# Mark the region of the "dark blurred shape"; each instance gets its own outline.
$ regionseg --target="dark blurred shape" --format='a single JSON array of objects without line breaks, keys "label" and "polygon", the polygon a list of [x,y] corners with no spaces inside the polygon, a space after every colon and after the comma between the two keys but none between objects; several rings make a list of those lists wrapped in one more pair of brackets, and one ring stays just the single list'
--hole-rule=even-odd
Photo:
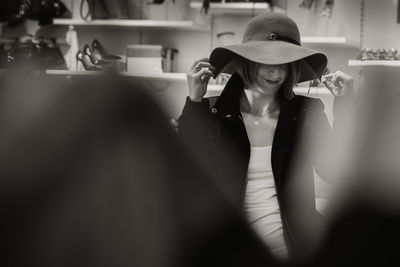
[{"label": "dark blurred shape", "polygon": [[20,0],[0,0],[0,22],[4,22],[9,20],[11,16],[12,16],[18,13],[22,1]]},{"label": "dark blurred shape", "polygon": [[[277,266],[276,262],[271,259],[262,244],[249,229],[245,220],[228,204],[203,173],[195,164],[177,139],[176,134],[156,102],[132,82],[113,75],[75,78],[67,82],[30,73],[9,72],[0,79],[0,214],[0,241],[1,261],[3,266],[198,266]],[[25,79],[18,79],[22,74]]]},{"label": "dark blurred shape", "polygon": [[[10,68],[0,78],[0,251],[2,266],[232,266],[283,266],[272,258],[263,244],[250,229],[246,221],[197,165],[180,142],[159,105],[133,81],[111,74],[86,77],[73,77],[69,80],[38,75],[35,71]],[[398,140],[400,125],[397,119],[399,114],[397,79],[389,79],[394,73],[374,73],[381,78],[381,84],[372,73],[359,109],[361,118],[356,122],[360,148],[350,184],[356,185],[344,200],[348,205],[338,213],[319,250],[312,259],[292,266],[397,266],[399,259],[395,243],[400,239],[399,192]],[[379,85],[384,85],[380,91],[371,89]],[[367,153],[373,147],[377,153]]]},{"label": "dark blurred shape", "polygon": [[147,3],[148,4],[163,4],[164,2],[164,0],[148,0]]},{"label": "dark blurred shape", "polygon": [[4,69],[12,67],[14,68],[18,68],[25,65],[29,65],[38,70],[53,69],[66,69],[65,59],[55,38],[45,38],[38,36],[27,35],[16,39],[14,43],[12,43],[10,47],[6,49],[3,45],[0,49],[0,69]]},{"label": "dark blurred shape", "polygon": [[361,196],[376,201],[377,206],[385,209],[389,208],[395,211],[400,211],[400,193],[400,142],[399,138],[400,134],[400,77],[396,68],[381,68],[368,68],[363,70],[363,88],[358,101],[357,115],[355,129],[355,134],[356,138],[354,143],[355,157],[353,172],[352,190],[359,190]]},{"label": "dark blurred shape", "polygon": [[6,54],[6,49],[4,45],[5,44],[0,44],[0,69],[2,69],[5,65],[7,61]]},{"label": "dark blurred shape", "polygon": [[30,14],[30,19],[37,20],[39,21],[39,25],[46,25],[51,24],[54,18],[64,17],[65,15],[70,16],[71,12],[67,8],[63,2],[59,0],[30,0],[31,5]]},{"label": "dark blurred shape", "polygon": [[400,221],[400,212],[394,213],[376,207],[375,203],[359,203],[346,210],[342,214],[335,222],[330,229],[324,243],[314,259],[303,266],[322,266],[326,267],[349,266],[400,266],[400,259],[398,251],[398,243],[400,239],[400,231],[399,227]]},{"label": "dark blurred shape", "polygon": [[0,20],[6,22],[8,26],[12,27],[18,25],[22,23],[27,19],[31,19],[39,21],[39,25],[47,25],[52,23],[53,18],[57,18],[65,16],[70,16],[71,14],[63,2],[59,0],[21,0],[17,1],[13,0],[2,0],[0,3]]},{"label": "dark blurred shape", "polygon": [[351,169],[336,195],[334,201],[336,205],[334,214],[336,218],[330,227],[324,242],[313,261],[305,266],[400,266],[400,256],[398,252],[398,243],[400,239],[400,139],[400,79],[397,68],[375,67],[362,69],[363,79],[362,87],[355,105],[356,114],[354,122],[354,136],[353,141],[347,152],[352,156]]},{"label": "dark blurred shape", "polygon": [[30,8],[31,8],[30,1],[28,0],[21,0],[17,12],[12,14],[7,20],[7,25],[12,27],[18,25],[22,23],[29,18]]}]

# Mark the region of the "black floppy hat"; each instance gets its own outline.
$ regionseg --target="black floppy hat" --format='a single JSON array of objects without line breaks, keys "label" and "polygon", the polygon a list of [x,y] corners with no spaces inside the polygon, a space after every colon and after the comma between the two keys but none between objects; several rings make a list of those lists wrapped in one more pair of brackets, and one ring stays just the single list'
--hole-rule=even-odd
[{"label": "black floppy hat", "polygon": [[284,64],[299,61],[299,66],[300,76],[298,82],[302,82],[316,79],[320,79],[327,65],[327,58],[323,53],[308,48],[301,45],[299,29],[297,25],[292,19],[285,15],[280,13],[268,12],[253,17],[248,23],[246,27],[242,43],[223,47],[218,47],[213,50],[210,56],[210,62],[216,69],[215,76],[222,72],[232,74],[235,70],[231,60],[236,56],[240,56],[254,62],[264,64],[273,65]]}]

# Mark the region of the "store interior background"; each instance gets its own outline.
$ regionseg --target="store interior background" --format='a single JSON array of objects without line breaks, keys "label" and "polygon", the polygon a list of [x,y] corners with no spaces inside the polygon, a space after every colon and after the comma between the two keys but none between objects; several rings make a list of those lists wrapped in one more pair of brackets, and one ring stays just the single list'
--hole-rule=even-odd
[{"label": "store interior background", "polygon": [[[252,11],[240,14],[214,14],[210,12],[206,15],[199,10],[190,7],[191,0],[165,0],[164,4],[151,7],[149,13],[151,19],[164,20],[191,20],[209,30],[171,29],[146,29],[114,27],[74,27],[78,34],[79,48],[91,43],[93,39],[98,39],[107,49],[110,53],[124,55],[128,44],[156,44],[175,48],[179,50],[174,63],[174,72],[186,73],[195,60],[208,57],[213,48],[221,45],[216,35],[221,32],[231,31],[235,33],[233,41],[240,43],[246,22],[252,17]],[[349,74],[354,77],[357,87],[359,79],[359,68],[349,66],[347,61],[358,58],[360,45],[360,10],[361,0],[335,0],[335,4],[331,18],[322,18],[319,13],[298,7],[302,0],[287,0],[287,8],[286,13],[297,22],[302,36],[337,36],[346,37],[350,44],[346,45],[322,44],[308,44],[308,46],[326,53],[328,57],[328,68],[332,71],[340,70]],[[364,39],[361,48],[370,47],[376,49],[384,48],[389,49],[393,47],[400,50],[400,24],[397,24],[398,0],[365,0],[365,11]],[[148,88],[158,98],[170,117],[175,118],[179,117],[187,95],[187,86],[184,80],[142,80],[139,81],[142,87]],[[15,29],[6,29],[4,26],[1,32],[2,37],[20,36],[24,33],[39,33],[44,36],[63,38],[68,30],[68,26],[47,26],[40,29],[36,21],[30,21]],[[320,98],[324,101],[328,118],[332,120],[332,97],[329,92],[320,90],[315,96]],[[317,178],[316,189],[318,199],[325,199],[329,194],[329,188]],[[73,12],[73,18],[80,18],[79,11],[80,0],[64,0]],[[139,6],[146,9],[146,0],[137,0]]]}]

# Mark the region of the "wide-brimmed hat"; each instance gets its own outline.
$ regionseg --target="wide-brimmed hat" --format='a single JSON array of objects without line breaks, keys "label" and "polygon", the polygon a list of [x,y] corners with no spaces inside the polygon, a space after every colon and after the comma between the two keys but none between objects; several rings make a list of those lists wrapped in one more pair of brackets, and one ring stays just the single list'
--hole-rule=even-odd
[{"label": "wide-brimmed hat", "polygon": [[254,16],[248,23],[246,27],[242,43],[240,44],[215,48],[210,55],[210,62],[216,69],[215,76],[222,72],[223,73],[233,74],[236,70],[231,60],[234,56],[239,56],[258,63],[273,65],[283,64],[298,61],[299,65],[300,76],[298,82],[302,82],[316,79],[320,79],[327,65],[327,58],[323,53],[305,47],[301,45],[299,29],[295,22],[290,18],[283,14],[270,12]]}]

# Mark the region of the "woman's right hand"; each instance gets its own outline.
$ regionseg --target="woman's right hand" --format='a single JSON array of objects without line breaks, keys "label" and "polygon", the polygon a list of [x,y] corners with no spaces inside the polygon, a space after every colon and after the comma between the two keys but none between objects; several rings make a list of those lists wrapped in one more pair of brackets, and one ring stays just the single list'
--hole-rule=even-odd
[{"label": "woman's right hand", "polygon": [[321,80],[327,89],[331,91],[331,93],[335,96],[341,96],[352,95],[354,90],[354,78],[345,73],[341,71],[336,71],[335,73],[331,73],[323,76]]},{"label": "woman's right hand", "polygon": [[189,96],[191,100],[197,102],[201,102],[207,90],[207,85],[211,77],[214,77],[214,73],[215,69],[209,62],[209,58],[205,58],[195,61],[191,68],[187,74],[188,86],[189,92]]}]

